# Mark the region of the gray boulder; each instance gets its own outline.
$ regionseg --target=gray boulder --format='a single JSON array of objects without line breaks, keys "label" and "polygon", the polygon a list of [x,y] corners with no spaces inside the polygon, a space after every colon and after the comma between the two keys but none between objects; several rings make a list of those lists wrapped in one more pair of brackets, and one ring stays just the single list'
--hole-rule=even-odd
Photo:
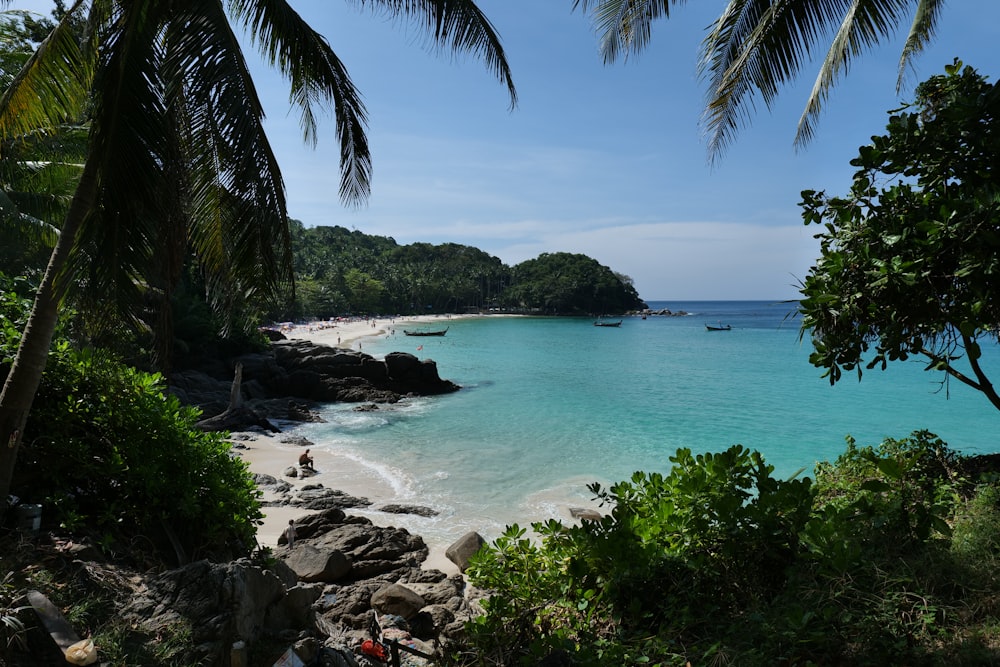
[{"label": "gray boulder", "polygon": [[391,584],[376,591],[371,600],[372,607],[381,614],[394,614],[408,620],[413,619],[422,608],[426,606],[426,601],[419,595],[409,588],[400,584]]},{"label": "gray boulder", "polygon": [[477,553],[482,546],[486,544],[485,538],[473,531],[464,535],[446,549],[445,556],[453,563],[464,573],[468,567],[470,558]]},{"label": "gray boulder", "polygon": [[295,572],[299,580],[306,582],[334,582],[347,576],[351,571],[352,566],[350,561],[342,552],[335,550],[321,550],[309,544],[298,544],[283,559],[290,569]]}]

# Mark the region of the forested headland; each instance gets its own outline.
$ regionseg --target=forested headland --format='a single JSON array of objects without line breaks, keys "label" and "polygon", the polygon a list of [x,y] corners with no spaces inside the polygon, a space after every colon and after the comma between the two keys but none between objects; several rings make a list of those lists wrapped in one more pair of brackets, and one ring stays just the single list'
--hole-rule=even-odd
[{"label": "forested headland", "polygon": [[273,320],[322,319],[340,315],[373,313],[414,314],[454,312],[511,312],[559,315],[615,314],[646,307],[629,278],[585,255],[562,252],[547,253],[512,266],[475,247],[453,243],[434,244],[418,242],[402,246],[390,237],[376,236],[338,226],[307,227],[294,219],[290,224],[296,282],[294,292],[273,306],[268,314]]}]

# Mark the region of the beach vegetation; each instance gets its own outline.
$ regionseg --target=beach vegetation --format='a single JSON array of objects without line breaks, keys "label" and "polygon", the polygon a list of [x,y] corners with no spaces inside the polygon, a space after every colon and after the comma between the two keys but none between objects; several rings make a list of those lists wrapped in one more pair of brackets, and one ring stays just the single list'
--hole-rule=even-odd
[{"label": "beach vegetation", "polygon": [[1000,88],[958,60],[917,87],[915,100],[890,113],[886,131],[861,148],[851,164],[857,167],[849,193],[841,197],[805,190],[801,204],[805,223],[820,225],[821,255],[801,284],[802,335],[810,337],[814,349],[809,358],[834,385],[852,370],[860,380],[864,369],[886,369],[890,362],[921,361],[927,371],[941,372],[944,390],[954,380],[981,393],[995,408],[1000,409],[1000,395],[987,375],[995,359],[990,349],[1000,338],[1000,193],[995,176],[1000,166],[1000,141],[994,128],[1000,120]]},{"label": "beach vegetation", "polygon": [[[895,38],[897,29],[911,17],[899,61],[896,89],[901,91],[916,58],[931,43],[944,10],[945,0],[873,0],[862,4],[832,0],[797,0],[786,2],[760,2],[756,0],[730,0],[708,28],[700,49],[699,70],[708,87],[702,119],[711,160],[720,157],[740,128],[750,123],[759,101],[770,111],[783,87],[792,83],[816,54],[822,54],[816,77],[797,127],[795,146],[805,146],[816,134],[819,120],[835,85],[864,54]],[[653,22],[669,18],[671,8],[685,3],[674,0],[574,0],[573,7],[591,15],[605,63],[613,63],[641,53],[651,41]]]},{"label": "beach vegetation", "polygon": [[[23,503],[42,504],[46,524],[60,527],[67,535],[86,536],[109,556],[120,555],[150,563],[186,561],[192,558],[224,558],[249,554],[262,515],[257,490],[243,460],[230,456],[230,445],[221,433],[205,432],[194,426],[201,413],[166,393],[163,377],[126,366],[109,352],[74,346],[69,336],[73,328],[63,324],[52,348],[28,423],[16,477],[10,491]],[[0,378],[7,370],[30,310],[31,285],[3,277],[0,306]]]},{"label": "beach vegetation", "polygon": [[834,461],[817,465],[814,478],[798,475],[779,480],[760,454],[737,445],[722,452],[695,455],[687,448],[676,451],[669,474],[636,472],[629,481],[589,487],[608,514],[571,526],[555,520],[532,525],[535,540],[515,525],[474,557],[468,572],[471,582],[488,590],[482,615],[468,624],[468,648],[454,653],[455,664],[500,665],[539,664],[605,665],[610,664],[851,664],[855,665],[980,664],[1000,659],[995,629],[1000,621],[997,523],[999,514],[996,478],[981,476],[933,434],[922,432],[864,447],[848,437],[846,451]]}]

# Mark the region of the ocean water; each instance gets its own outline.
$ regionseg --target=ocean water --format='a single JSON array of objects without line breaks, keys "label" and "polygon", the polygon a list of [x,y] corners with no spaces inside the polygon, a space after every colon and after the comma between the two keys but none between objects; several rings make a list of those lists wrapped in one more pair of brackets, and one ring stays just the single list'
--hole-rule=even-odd
[{"label": "ocean water", "polygon": [[[925,372],[919,362],[896,363],[884,371],[866,371],[860,383],[852,375],[832,387],[808,361],[810,343],[799,339],[799,323],[789,302],[649,302],[651,307],[691,313],[680,317],[626,317],[619,328],[595,327],[591,318],[491,317],[441,320],[450,329],[445,337],[405,337],[399,325],[394,335],[364,341],[364,351],[377,356],[400,350],[437,361],[439,375],[464,387],[454,394],[408,400],[370,412],[356,412],[353,405],[329,405],[321,412],[328,423],[303,425],[295,430],[343,462],[324,483],[371,489],[376,506],[394,501],[431,507],[440,513],[431,518],[366,511],[377,522],[405,527],[435,546],[445,546],[471,529],[492,540],[511,522],[523,526],[552,517],[569,520],[569,506],[593,506],[587,483],[627,480],[637,470],[667,472],[671,454],[683,446],[698,452],[723,450],[736,443],[761,452],[779,475],[810,474],[814,464],[842,453],[848,433],[864,446],[927,428],[956,449],[969,454],[1000,451],[1000,414],[978,393],[956,382],[942,386],[943,375]],[[986,349],[985,364],[1000,373],[1000,349]],[[731,324],[731,331],[707,331],[706,324]]]}]

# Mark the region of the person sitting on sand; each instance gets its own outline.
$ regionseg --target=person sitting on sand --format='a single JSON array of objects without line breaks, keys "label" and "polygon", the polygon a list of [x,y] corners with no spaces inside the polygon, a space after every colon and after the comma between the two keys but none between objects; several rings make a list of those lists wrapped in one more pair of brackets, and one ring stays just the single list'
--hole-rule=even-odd
[{"label": "person sitting on sand", "polygon": [[313,465],[313,458],[309,454],[310,450],[306,448],[305,452],[300,455],[299,459],[299,463],[300,467],[308,470],[313,472],[317,472],[316,471]]}]

